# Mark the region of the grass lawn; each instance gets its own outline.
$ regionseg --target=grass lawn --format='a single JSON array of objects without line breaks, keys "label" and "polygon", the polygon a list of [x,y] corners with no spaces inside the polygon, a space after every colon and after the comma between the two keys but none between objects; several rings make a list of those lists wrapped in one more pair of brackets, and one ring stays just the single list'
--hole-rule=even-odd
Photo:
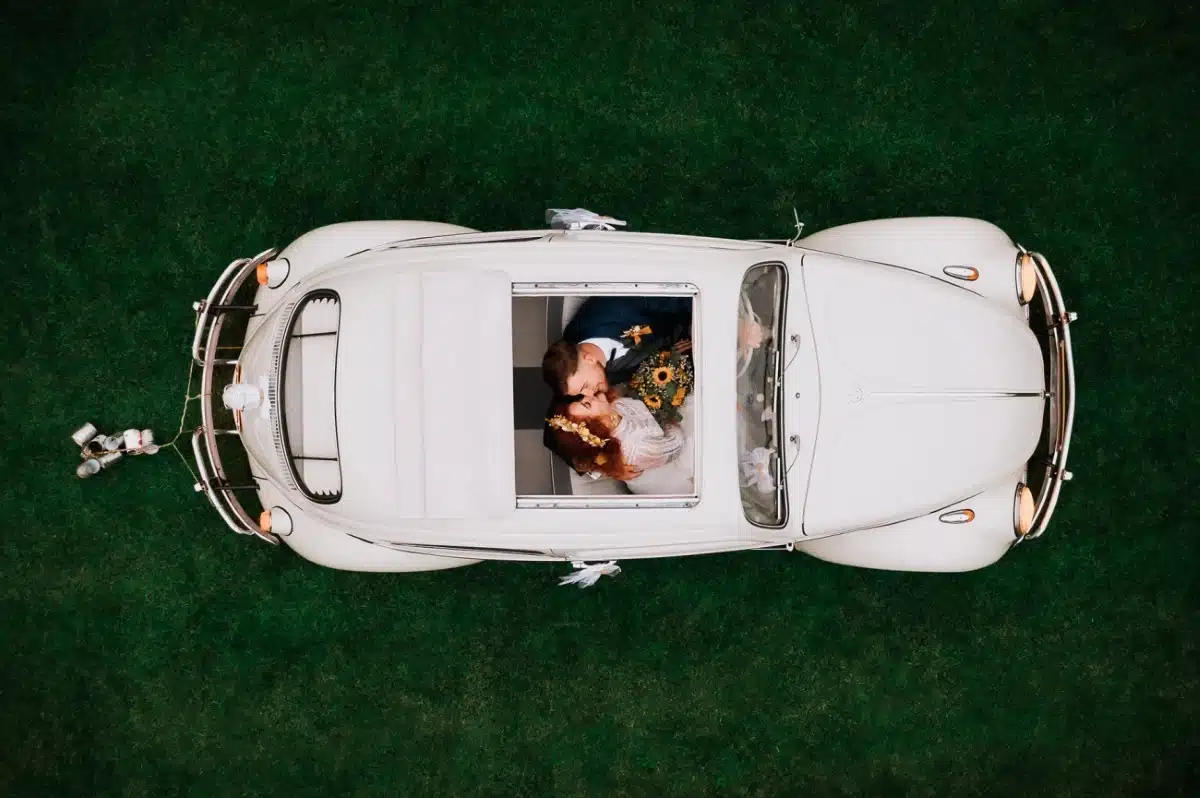
[{"label": "grass lawn", "polygon": [[[114,0],[15,4],[0,17],[0,247],[4,284],[0,575],[0,796],[586,796],[1194,795],[1200,779],[1198,660],[1197,274],[1200,17],[1192,3],[1055,4],[1041,0],[905,3],[386,3]],[[488,230],[542,227],[544,208],[581,206],[619,216],[634,230],[786,239],[794,206],[811,231],[871,217],[944,214],[983,217],[1049,258],[1080,321],[1074,331],[1080,393],[1069,483],[1049,533],[988,569],[954,576],[874,572],[829,565],[796,553],[752,553],[633,563],[592,591],[556,587],[562,565],[488,564],[434,574],[374,575],[332,571],[226,531],[173,452],[129,461],[91,481],[76,480],[71,431],[88,419],[109,430],[144,424],[169,437],[180,421],[195,301],[225,265],[330,222],[372,218],[427,218]]]}]

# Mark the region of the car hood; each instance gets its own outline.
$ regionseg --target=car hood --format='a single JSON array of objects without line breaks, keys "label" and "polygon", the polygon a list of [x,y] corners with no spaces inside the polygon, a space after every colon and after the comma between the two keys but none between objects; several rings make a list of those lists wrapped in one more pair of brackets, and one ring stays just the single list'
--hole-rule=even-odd
[{"label": "car hood", "polygon": [[812,453],[812,471],[804,509],[805,534],[828,534],[888,524],[938,510],[1020,473],[1040,437],[1044,407],[1042,354],[1037,341],[1022,316],[970,291],[914,271],[808,252],[802,267],[819,370],[820,412]]}]

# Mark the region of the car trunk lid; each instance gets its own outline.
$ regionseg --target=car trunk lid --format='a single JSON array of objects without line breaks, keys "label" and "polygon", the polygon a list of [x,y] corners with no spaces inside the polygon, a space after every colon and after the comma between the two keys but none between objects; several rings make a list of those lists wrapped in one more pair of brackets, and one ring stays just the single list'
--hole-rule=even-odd
[{"label": "car trunk lid", "polygon": [[388,272],[368,270],[338,279],[343,317],[337,367],[337,431],[343,475],[343,493],[338,513],[358,520],[496,518],[515,510],[511,375],[511,282],[504,272],[479,270]]}]

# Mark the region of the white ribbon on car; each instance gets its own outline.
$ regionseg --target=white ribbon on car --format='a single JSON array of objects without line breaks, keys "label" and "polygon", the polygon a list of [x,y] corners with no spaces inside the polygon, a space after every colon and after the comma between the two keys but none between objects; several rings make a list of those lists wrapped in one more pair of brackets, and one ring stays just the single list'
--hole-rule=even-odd
[{"label": "white ribbon on car", "polygon": [[573,561],[572,566],[577,570],[573,573],[560,579],[559,585],[578,584],[581,588],[593,586],[601,576],[607,575],[614,576],[622,571],[615,561],[603,563],[588,564],[580,561]]},{"label": "white ribbon on car", "polygon": [[613,230],[615,226],[625,226],[626,222],[610,216],[604,216],[583,208],[567,209],[561,209],[551,208],[546,210],[546,221],[552,228],[574,230]]}]

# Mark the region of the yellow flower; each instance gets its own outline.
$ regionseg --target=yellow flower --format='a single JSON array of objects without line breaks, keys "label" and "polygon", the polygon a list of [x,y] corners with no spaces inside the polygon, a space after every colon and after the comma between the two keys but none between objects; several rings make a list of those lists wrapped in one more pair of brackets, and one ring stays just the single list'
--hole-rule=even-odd
[{"label": "yellow flower", "polygon": [[663,366],[654,370],[653,377],[655,383],[660,386],[668,383],[675,377],[675,372],[673,368],[669,366]]},{"label": "yellow flower", "polygon": [[661,399],[657,394],[652,394],[645,397],[643,400],[646,405],[652,409],[659,409],[661,406]]},{"label": "yellow flower", "polygon": [[666,364],[668,357],[668,352],[664,350],[664,351],[660,352],[658,360],[660,364]]},{"label": "yellow flower", "polygon": [[602,465],[607,462],[607,456],[603,454],[598,454],[594,459],[594,463],[598,466]]},{"label": "yellow flower", "polygon": [[681,406],[686,394],[685,388],[681,387],[676,390],[672,400],[672,405],[676,407]]}]

